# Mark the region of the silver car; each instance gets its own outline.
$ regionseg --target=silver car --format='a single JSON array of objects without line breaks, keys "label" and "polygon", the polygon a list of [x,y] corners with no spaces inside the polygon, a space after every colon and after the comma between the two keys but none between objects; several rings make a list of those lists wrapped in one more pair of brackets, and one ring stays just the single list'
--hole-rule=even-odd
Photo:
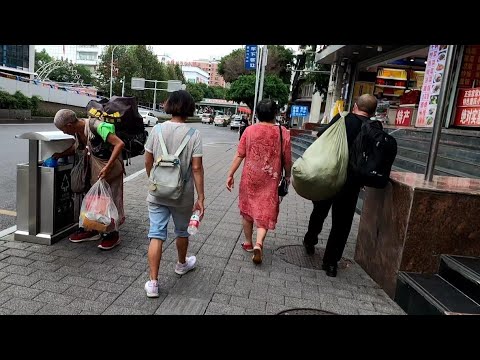
[{"label": "silver car", "polygon": [[237,115],[233,117],[231,122],[230,125],[230,130],[239,129],[242,123],[242,117]]}]

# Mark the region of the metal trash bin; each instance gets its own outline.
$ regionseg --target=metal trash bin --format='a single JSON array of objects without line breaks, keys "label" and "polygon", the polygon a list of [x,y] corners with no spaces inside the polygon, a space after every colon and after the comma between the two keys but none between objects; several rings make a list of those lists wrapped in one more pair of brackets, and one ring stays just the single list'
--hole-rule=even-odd
[{"label": "metal trash bin", "polygon": [[50,156],[55,152],[60,152],[71,146],[75,140],[72,136],[67,135],[60,131],[49,131],[47,132],[31,132],[16,136],[16,138],[29,140],[29,163],[17,164],[17,230],[14,235],[15,240],[46,245],[50,245],[67,236],[76,230],[78,226],[78,219],[75,215],[74,197],[70,185],[70,175],[73,164],[69,163],[52,168],[39,165],[40,158]]}]

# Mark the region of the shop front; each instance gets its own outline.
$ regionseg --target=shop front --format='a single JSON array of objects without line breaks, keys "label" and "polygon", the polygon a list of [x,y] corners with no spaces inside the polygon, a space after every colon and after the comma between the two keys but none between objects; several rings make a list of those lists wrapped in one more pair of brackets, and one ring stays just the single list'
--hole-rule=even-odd
[{"label": "shop front", "polygon": [[[445,73],[445,65],[447,54],[447,45],[420,45],[392,48],[380,53],[378,49],[385,50],[385,46],[379,45],[368,46],[377,50],[376,54],[369,51],[362,59],[360,46],[350,46],[352,51],[343,53],[350,57],[342,57],[342,63],[350,62],[352,77],[351,81],[343,79],[343,83],[337,82],[342,88],[340,97],[332,100],[333,104],[340,102],[345,103],[345,110],[350,110],[358,97],[362,94],[368,93],[376,96],[378,100],[376,119],[381,120],[387,127],[411,129],[427,129],[432,128],[435,120],[442,83],[447,82],[445,89],[445,112],[441,120],[444,128],[470,129],[480,130],[480,45],[452,46],[453,59],[449,74]],[[318,61],[327,63],[335,60],[331,55]],[[347,89],[345,85],[351,83],[352,90]]]}]

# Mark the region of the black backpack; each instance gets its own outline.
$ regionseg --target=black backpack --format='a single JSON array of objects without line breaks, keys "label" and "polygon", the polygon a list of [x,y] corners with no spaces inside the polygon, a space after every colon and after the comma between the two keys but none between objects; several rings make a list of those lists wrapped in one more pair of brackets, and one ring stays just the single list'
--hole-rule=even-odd
[{"label": "black backpack", "polygon": [[92,100],[87,104],[86,109],[89,117],[95,118],[115,125],[115,133],[125,144],[122,154],[128,165],[128,160],[139,155],[144,155],[144,146],[148,136],[148,132],[144,128],[143,117],[139,114],[137,104],[135,97],[124,97],[114,96],[107,100],[102,100],[98,101]]},{"label": "black backpack", "polygon": [[349,156],[349,170],[358,183],[363,186],[378,188],[384,188],[388,183],[391,169],[397,153],[397,143],[395,139],[384,131],[381,122],[368,120],[363,122],[360,132],[354,141]]}]

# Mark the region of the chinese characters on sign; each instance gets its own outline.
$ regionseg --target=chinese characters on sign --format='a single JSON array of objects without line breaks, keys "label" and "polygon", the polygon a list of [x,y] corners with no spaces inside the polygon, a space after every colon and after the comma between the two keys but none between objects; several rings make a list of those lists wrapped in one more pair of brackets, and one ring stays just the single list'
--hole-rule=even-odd
[{"label": "chinese characters on sign", "polygon": [[306,106],[292,106],[291,111],[291,116],[294,117],[294,116],[301,117],[306,117],[308,113],[308,107]]},{"label": "chinese characters on sign", "polygon": [[474,80],[477,80],[477,86],[480,79],[480,45],[470,45],[465,47],[464,57],[463,55],[461,70],[458,86],[461,88],[466,87],[470,88],[475,85],[473,84]]},{"label": "chinese characters on sign", "polygon": [[257,52],[257,45],[246,45],[245,58],[245,69],[248,70],[256,70]]},{"label": "chinese characters on sign", "polygon": [[447,45],[432,45],[429,49],[427,63],[418,111],[416,122],[416,127],[432,127],[434,121],[437,108],[437,104],[444,73],[445,63],[446,59]]},{"label": "chinese characters on sign", "polygon": [[413,108],[400,108],[397,112],[395,120],[395,125],[398,126],[410,126],[412,117],[414,110]]},{"label": "chinese characters on sign", "polygon": [[470,89],[459,89],[454,125],[461,126],[476,127],[480,127],[480,88],[472,88]]}]

